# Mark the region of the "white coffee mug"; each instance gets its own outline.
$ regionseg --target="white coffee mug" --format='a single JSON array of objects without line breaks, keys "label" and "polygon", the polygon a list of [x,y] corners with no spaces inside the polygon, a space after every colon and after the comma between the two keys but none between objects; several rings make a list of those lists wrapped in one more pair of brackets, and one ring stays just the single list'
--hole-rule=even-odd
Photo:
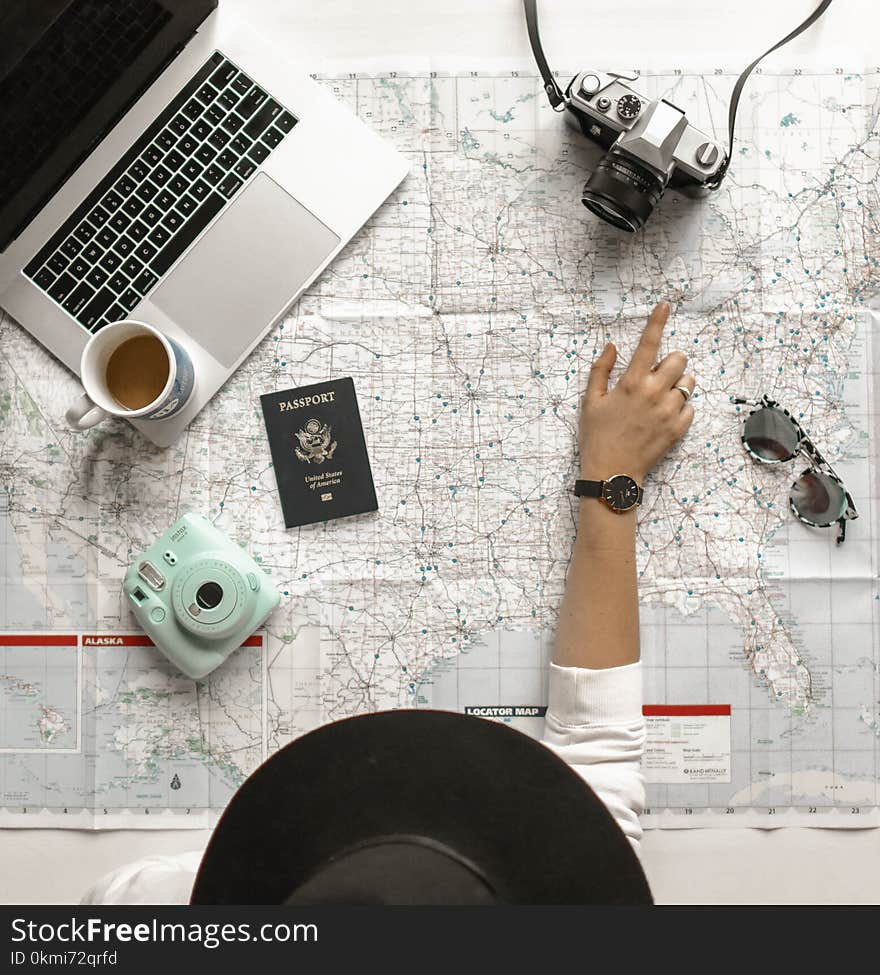
[{"label": "white coffee mug", "polygon": [[[88,429],[110,416],[132,419],[153,420],[165,419],[177,413],[185,406],[193,391],[195,378],[192,360],[179,343],[164,335],[151,325],[133,320],[125,320],[106,325],[91,337],[82,353],[80,375],[86,393],[66,411],[66,420],[70,426],[78,430]],[[140,409],[129,409],[121,405],[112,395],[107,384],[107,369],[110,358],[120,345],[137,335],[149,335],[159,339],[166,353],[168,364],[168,378],[159,397]]]}]

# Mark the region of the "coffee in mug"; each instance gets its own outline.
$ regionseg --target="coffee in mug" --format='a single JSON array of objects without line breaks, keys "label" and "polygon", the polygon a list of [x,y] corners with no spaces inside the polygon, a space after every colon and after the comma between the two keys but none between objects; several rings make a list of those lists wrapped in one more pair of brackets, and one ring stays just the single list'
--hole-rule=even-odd
[{"label": "coffee in mug", "polygon": [[95,425],[109,415],[132,419],[157,420],[172,416],[184,408],[194,389],[195,379],[192,360],[181,344],[144,322],[126,320],[107,324],[90,338],[83,351],[81,361],[81,376],[86,392],[66,413],[67,422],[75,429],[83,430]]},{"label": "coffee in mug", "polygon": [[107,389],[116,401],[127,410],[141,410],[159,397],[167,382],[170,369],[166,351],[160,340],[155,336],[143,334],[127,339],[112,352],[108,361],[106,372]]}]

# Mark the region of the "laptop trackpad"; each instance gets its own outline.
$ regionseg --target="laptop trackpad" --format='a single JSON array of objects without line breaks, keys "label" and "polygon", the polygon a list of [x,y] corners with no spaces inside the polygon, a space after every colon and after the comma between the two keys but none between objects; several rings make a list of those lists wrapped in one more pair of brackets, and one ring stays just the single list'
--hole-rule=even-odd
[{"label": "laptop trackpad", "polygon": [[339,243],[340,238],[263,172],[257,174],[153,293],[150,299],[191,337],[222,364],[231,368],[273,320],[287,308],[296,293]]}]

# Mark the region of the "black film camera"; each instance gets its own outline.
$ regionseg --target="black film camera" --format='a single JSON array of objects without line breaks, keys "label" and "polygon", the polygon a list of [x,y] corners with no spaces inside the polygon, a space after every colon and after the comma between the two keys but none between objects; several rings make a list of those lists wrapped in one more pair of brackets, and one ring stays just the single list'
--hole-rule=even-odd
[{"label": "black film camera", "polygon": [[638,75],[588,70],[575,75],[563,94],[545,58],[538,31],[536,0],[523,0],[530,43],[549,100],[555,111],[568,111],[568,118],[584,135],[608,150],[586,182],[582,196],[583,204],[599,218],[629,233],[643,227],[668,185],[692,196],[700,196],[720,187],[730,163],[737,106],[744,81],[763,58],[805,30],[823,14],[832,0],[823,0],[806,20],[752,63],[741,73],[733,89],[728,116],[728,150],[688,121],[685,111],[663,98],[652,100],[625,83],[637,80]]}]

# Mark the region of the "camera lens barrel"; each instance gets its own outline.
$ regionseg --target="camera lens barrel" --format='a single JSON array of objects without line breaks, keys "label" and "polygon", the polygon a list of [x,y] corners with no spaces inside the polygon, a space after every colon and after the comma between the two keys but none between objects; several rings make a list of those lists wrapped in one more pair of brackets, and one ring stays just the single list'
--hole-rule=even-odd
[{"label": "camera lens barrel", "polygon": [[665,181],[630,157],[613,150],[603,157],[585,184],[581,200],[587,208],[602,220],[628,232],[633,232],[643,227],[662,196],[666,185]]}]

